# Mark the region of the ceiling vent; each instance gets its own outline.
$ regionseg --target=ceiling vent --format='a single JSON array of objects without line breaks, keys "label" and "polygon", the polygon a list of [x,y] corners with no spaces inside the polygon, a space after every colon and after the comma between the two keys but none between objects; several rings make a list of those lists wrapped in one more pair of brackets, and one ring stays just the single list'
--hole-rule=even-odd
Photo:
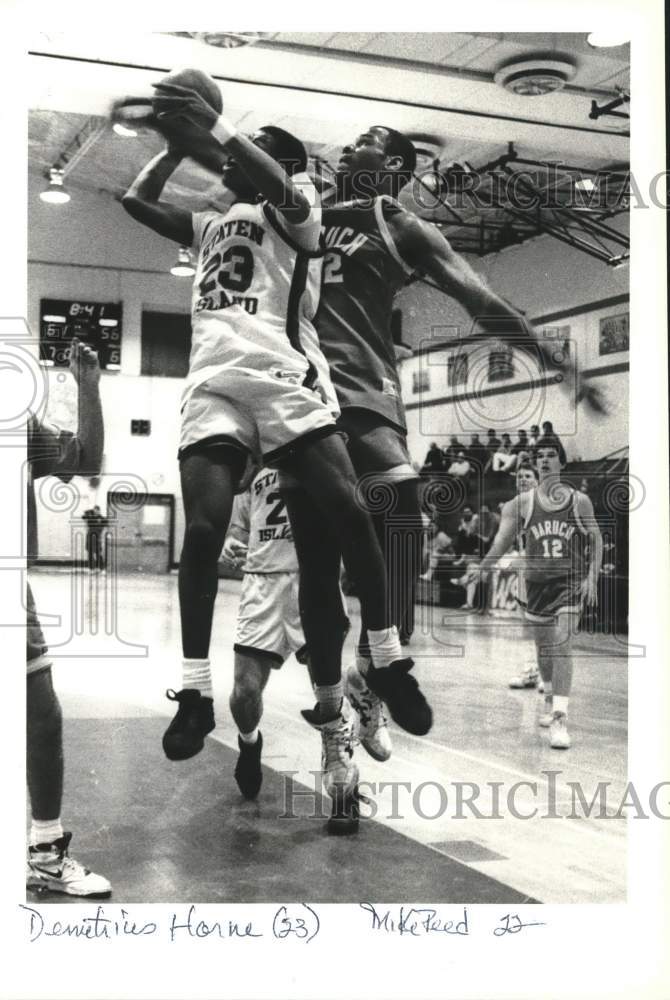
[{"label": "ceiling vent", "polygon": [[565,59],[553,57],[540,57],[518,60],[501,67],[494,75],[495,82],[507,90],[519,96],[529,97],[545,95],[562,89],[577,71],[575,65]]}]

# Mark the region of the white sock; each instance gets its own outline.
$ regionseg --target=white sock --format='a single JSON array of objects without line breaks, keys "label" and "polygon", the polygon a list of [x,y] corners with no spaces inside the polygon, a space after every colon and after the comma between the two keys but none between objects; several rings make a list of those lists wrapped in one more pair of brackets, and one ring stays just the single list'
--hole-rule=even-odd
[{"label": "white sock", "polygon": [[552,705],[554,712],[561,712],[567,715],[569,698],[568,696],[562,696],[554,695]]},{"label": "white sock", "polygon": [[64,833],[60,817],[50,820],[40,821],[33,818],[31,822],[30,839],[30,845],[34,847],[38,845],[46,844],[50,844],[62,837]]},{"label": "white sock", "polygon": [[248,733],[239,732],[239,735],[242,742],[249,744],[253,744],[257,742],[259,731],[258,726]]},{"label": "white sock", "polygon": [[403,655],[400,644],[398,631],[395,626],[380,630],[368,630],[368,640],[372,661],[376,668],[388,667],[392,662],[402,659]]},{"label": "white sock", "polygon": [[210,663],[209,659],[190,659],[184,658],[182,662],[182,688],[198,689],[204,697],[213,698],[213,693]]},{"label": "white sock", "polygon": [[544,691],[545,699],[552,699],[552,681],[544,681],[543,683],[544,687]]},{"label": "white sock", "polygon": [[336,718],[340,713],[343,697],[343,683],[341,679],[339,682],[334,685],[323,686],[317,685],[315,691],[319,706],[320,714],[325,721],[330,721]]}]

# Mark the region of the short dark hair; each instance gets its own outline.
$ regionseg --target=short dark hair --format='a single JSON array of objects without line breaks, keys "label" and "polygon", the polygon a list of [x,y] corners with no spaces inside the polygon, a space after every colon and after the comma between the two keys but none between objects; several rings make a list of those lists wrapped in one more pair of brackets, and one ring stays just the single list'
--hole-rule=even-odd
[{"label": "short dark hair", "polygon": [[541,449],[545,449],[550,448],[556,450],[557,453],[562,463],[565,461],[565,453],[561,443],[556,435],[552,434],[544,434],[537,442],[535,446],[535,455]]},{"label": "short dark hair", "polygon": [[372,127],[382,128],[387,132],[386,151],[388,155],[397,156],[401,157],[403,165],[402,170],[398,173],[405,178],[405,182],[408,182],[416,168],[417,157],[415,148],[411,140],[404,134],[388,126],[374,126]]},{"label": "short dark hair", "polygon": [[530,471],[538,481],[539,480],[539,476],[536,468],[529,462],[525,462],[520,463],[517,469],[517,473],[524,471]]},{"label": "short dark hair", "polygon": [[260,131],[272,137],[275,143],[276,159],[286,170],[289,176],[306,170],[308,159],[305,147],[297,137],[283,129],[272,125],[260,127]]}]

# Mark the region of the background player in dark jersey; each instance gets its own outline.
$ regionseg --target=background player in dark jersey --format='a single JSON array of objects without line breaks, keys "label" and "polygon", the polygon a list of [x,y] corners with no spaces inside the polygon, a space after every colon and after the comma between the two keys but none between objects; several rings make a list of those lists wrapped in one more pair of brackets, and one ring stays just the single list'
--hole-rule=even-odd
[{"label": "background player in dark jersey", "polygon": [[602,563],[602,538],[589,497],[561,482],[560,442],[550,437],[539,440],[536,451],[539,487],[520,494],[508,503],[503,510],[500,527],[491,549],[472,576],[477,577],[491,569],[521,531],[525,536],[526,619],[533,624],[540,672],[544,683],[545,707],[538,724],[550,728],[550,745],[556,749],[567,749],[572,744],[566,725],[573,670],[572,641],[577,631],[582,604],[596,606],[598,580]]}]

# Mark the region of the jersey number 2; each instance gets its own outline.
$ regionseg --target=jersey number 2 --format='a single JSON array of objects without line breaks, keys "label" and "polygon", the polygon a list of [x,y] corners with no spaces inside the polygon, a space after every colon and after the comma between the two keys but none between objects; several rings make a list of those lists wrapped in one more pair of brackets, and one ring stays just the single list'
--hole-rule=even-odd
[{"label": "jersey number 2", "polygon": [[342,255],[336,252],[330,251],[324,256],[323,275],[323,283],[343,283],[342,264]]},{"label": "jersey number 2", "polygon": [[266,525],[281,525],[287,523],[288,518],[282,513],[285,508],[285,504],[279,492],[276,491],[269,494],[266,499],[267,504],[274,504],[273,508],[266,516]]}]

